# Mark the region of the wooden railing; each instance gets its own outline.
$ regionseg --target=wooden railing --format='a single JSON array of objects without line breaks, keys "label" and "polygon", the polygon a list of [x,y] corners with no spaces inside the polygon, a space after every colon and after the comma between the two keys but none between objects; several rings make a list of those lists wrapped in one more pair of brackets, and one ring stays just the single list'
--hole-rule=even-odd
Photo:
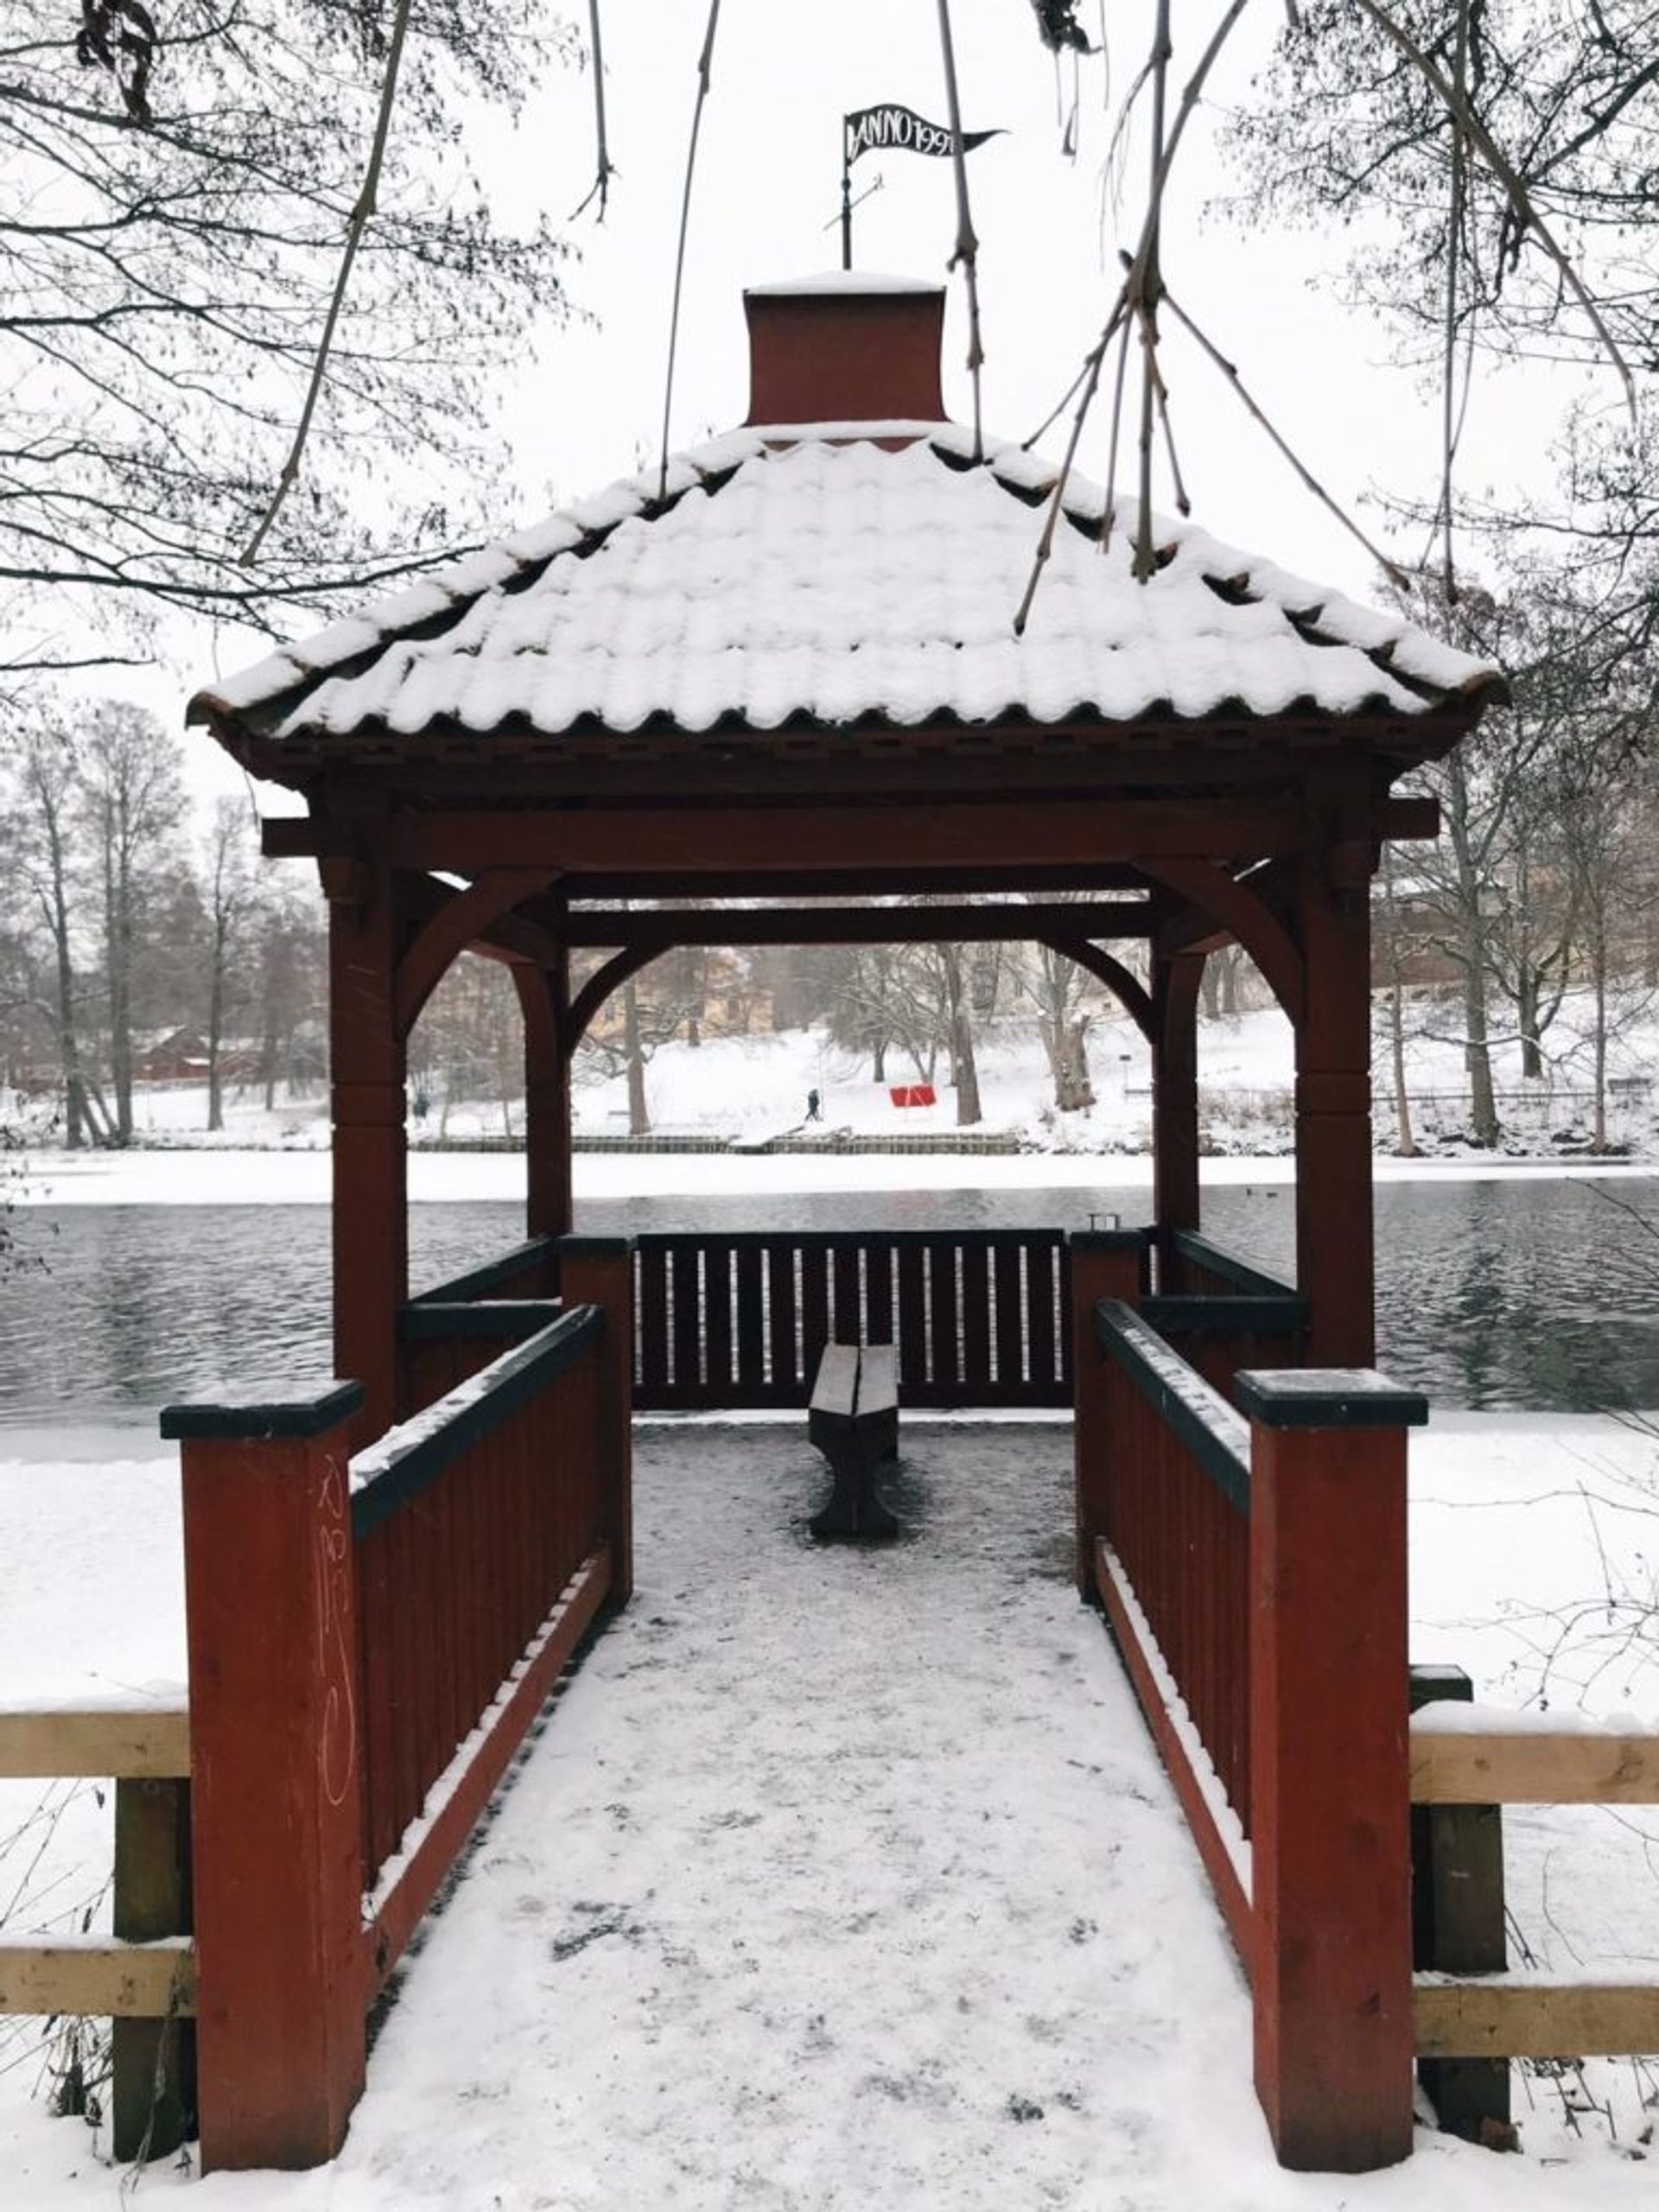
[{"label": "wooden railing", "polygon": [[1281,1369],[1303,1363],[1306,1356],[1308,1312],[1306,1302],[1289,1286],[1195,1231],[1176,1230],[1158,1240],[1158,1294],[1139,1301],[1144,1318],[1218,1391],[1230,1397],[1234,1376],[1243,1368]]},{"label": "wooden railing", "polygon": [[529,1239],[497,1258],[416,1295],[412,1305],[454,1305],[480,1300],[542,1300],[555,1296],[557,1291],[557,1254],[559,1239],[544,1236]]},{"label": "wooden railing", "polygon": [[1158,1291],[1160,1295],[1284,1298],[1295,1296],[1294,1287],[1195,1230],[1178,1229],[1164,1232],[1158,1241]]},{"label": "wooden railing", "polygon": [[635,1241],[636,1403],[643,1409],[804,1407],[822,1349],[830,1340],[892,1343],[898,1347],[901,1402],[907,1408],[1062,1406],[1070,1402],[1070,1287],[1063,1231],[868,1231],[643,1236]]},{"label": "wooden railing", "polygon": [[1103,1604],[1253,1987],[1256,2088],[1281,2164],[1316,2171],[1363,2171],[1407,2156],[1412,2129],[1411,1896],[1406,1758],[1406,1428],[1427,1417],[1423,1401],[1368,1370],[1243,1370],[1233,1378],[1236,1413],[1130,1306],[1138,1255],[1109,1236],[1074,1238],[1078,1582]]},{"label": "wooden railing", "polygon": [[444,1303],[426,1298],[405,1305],[397,1318],[401,1365],[401,1416],[408,1421],[498,1359],[505,1350],[521,1344],[556,1319],[563,1308],[556,1299],[486,1297]]},{"label": "wooden railing", "polygon": [[188,1723],[184,1709],[137,1703],[76,1710],[49,1708],[0,1712],[0,1778],[112,1778],[116,1789],[111,1936],[0,1936],[0,2014],[108,2017],[112,2022],[109,2117],[111,2155],[121,2163],[170,2154],[193,2130],[195,2103],[195,1957],[191,1938]]},{"label": "wooden railing", "polygon": [[365,1875],[371,1888],[452,1759],[560,1598],[601,1544],[603,1472],[596,1449],[599,1309],[587,1305],[555,1316],[521,1344],[499,1356],[429,1409],[353,1458],[350,1520],[356,1554]]},{"label": "wooden railing", "polygon": [[[1193,1771],[1217,1786],[1210,1806],[1219,1835],[1242,1844],[1249,1834],[1249,1431],[1248,1423],[1126,1303],[1103,1300],[1094,1310],[1096,1344],[1106,1360],[1103,1452],[1110,1471],[1098,1486],[1097,1541],[1105,1547],[1099,1594],[1110,1617],[1135,1615],[1135,1646],[1159,1656],[1160,1695],[1167,1707],[1178,1702],[1195,1738]],[[1226,1872],[1247,1894],[1243,1853],[1230,1847]]]},{"label": "wooden railing", "polygon": [[198,2083],[203,2168],[315,2165],[334,2155],[364,2081],[365,2014],[531,1724],[604,1605],[625,1602],[631,1590],[629,1256],[620,1242],[568,1239],[560,1250],[565,1302],[556,1316],[353,1459],[348,1448],[364,1393],[355,1382],[282,1404],[168,1408],[162,1433],[181,1440],[193,1772],[194,1886],[200,2018]]},{"label": "wooden railing", "polygon": [[400,1374],[398,1410],[401,1420],[410,1418],[551,1320],[558,1313],[558,1239],[544,1236],[530,1239],[496,1259],[415,1295],[397,1316]]}]

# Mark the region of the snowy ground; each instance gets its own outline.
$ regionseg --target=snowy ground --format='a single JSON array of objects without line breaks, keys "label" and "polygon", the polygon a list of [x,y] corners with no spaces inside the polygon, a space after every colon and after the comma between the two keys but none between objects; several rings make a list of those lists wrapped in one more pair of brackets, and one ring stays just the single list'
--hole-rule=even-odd
[{"label": "snowy ground", "polygon": [[[1100,1627],[1068,1587],[1069,1438],[1064,1425],[993,1427],[910,1422],[898,1502],[913,1534],[893,1552],[817,1551],[802,1528],[823,1478],[798,1427],[667,1423],[641,1432],[639,1592],[560,1702],[404,1984],[372,2058],[370,2088],[337,2166],[316,2177],[219,2177],[190,2200],[251,2212],[402,2212],[439,2201],[466,2212],[587,2212],[654,2203],[690,2212],[861,2212],[873,2204],[975,2212],[1020,2202],[1080,2212],[1462,2212],[1521,2206],[1580,2212],[1650,2202],[1639,2072],[1603,2065],[1590,2078],[1613,2113],[1568,2125],[1560,2089],[1533,2080],[1516,2096],[1527,2157],[1502,2160],[1425,2133],[1408,2167],[1354,2182],[1280,2173],[1249,2091],[1248,2000],[1175,1809]],[[1464,1663],[1497,1700],[1521,1703],[1536,1686],[1540,1621],[1614,1574],[1640,1581],[1654,1445],[1605,1422],[1457,1417],[1435,1424],[1414,1450],[1414,1656]],[[48,1461],[0,1463],[1,1680],[29,1697],[150,1686],[181,1671],[176,1485],[167,1459],[111,1462],[91,1437]],[[1522,1926],[1560,1967],[1659,1953],[1659,1897],[1636,1821],[1578,1811],[1510,1817],[1511,1878]],[[27,2026],[0,2053],[0,2200],[36,2212],[114,2205],[119,2183],[83,2125],[49,2120],[28,2094],[41,2069]],[[106,1838],[83,1798],[46,1840],[15,1927],[76,1906]],[[1659,1713],[1659,1674],[1644,1665],[1593,1681],[1587,1702]],[[12,1897],[44,1830],[0,1858],[0,1905]],[[30,1799],[10,1787],[0,1834],[15,1828]],[[156,2170],[143,2190],[170,2196],[180,2177]]]},{"label": "snowy ground", "polygon": [[[920,1071],[898,1053],[890,1055],[886,1084],[870,1080],[868,1058],[838,1049],[819,1028],[664,1046],[651,1059],[645,1080],[656,1131],[738,1139],[801,1129],[809,1091],[820,1093],[823,1128],[866,1135],[947,1133],[955,1128],[956,1103],[941,1065],[932,1108],[894,1107],[887,1085],[914,1083]],[[1150,1142],[1150,1071],[1145,1041],[1127,1018],[1100,1016],[1090,1028],[1089,1057],[1096,1103],[1086,1111],[1058,1116],[1035,1025],[1016,1017],[997,1022],[978,1051],[984,1129],[1010,1132],[1033,1150],[1116,1154],[1145,1153]],[[1258,1010],[1199,1024],[1199,1064],[1205,1140],[1216,1154],[1274,1154],[1291,1145],[1292,1039],[1287,1021],[1274,1010]],[[1580,995],[1569,998],[1547,1038],[1548,1071],[1537,1082],[1523,1082],[1515,1040],[1499,1037],[1493,1048],[1494,1074],[1510,1147],[1553,1157],[1588,1140],[1586,1007]],[[205,1090],[200,1086],[140,1086],[134,1108],[140,1142],[199,1147],[327,1147],[327,1093],[323,1085],[266,1109],[258,1089],[228,1094],[225,1131],[207,1137]],[[1408,1065],[1417,1139],[1427,1150],[1465,1151],[1466,1078],[1459,1045],[1434,1031],[1453,1027],[1427,999],[1414,1002]],[[1659,1117],[1651,1085],[1659,1071],[1659,1007],[1635,992],[1620,1004],[1608,1065],[1614,1090],[1608,1139],[1649,1156],[1659,1155]],[[581,1134],[616,1134],[628,1128],[624,1077],[605,1077],[596,1056],[577,1058],[575,1114]],[[446,1117],[451,1141],[521,1135],[522,1105],[461,1101]],[[445,1118],[437,1103],[410,1113],[416,1141],[436,1139]],[[1378,1145],[1395,1141],[1392,1109],[1379,1103]],[[1380,1040],[1374,1058],[1380,1096],[1388,1058]]]}]

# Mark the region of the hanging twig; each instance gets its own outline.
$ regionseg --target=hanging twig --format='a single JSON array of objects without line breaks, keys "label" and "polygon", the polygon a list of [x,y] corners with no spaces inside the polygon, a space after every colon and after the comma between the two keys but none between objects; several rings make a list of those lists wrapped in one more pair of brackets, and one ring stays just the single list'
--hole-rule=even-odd
[{"label": "hanging twig", "polygon": [[1411,579],[1399,565],[1382,552],[1306,467],[1244,386],[1235,365],[1224,356],[1180,307],[1175,297],[1166,289],[1162,297],[1175,317],[1224,375],[1249,414],[1292,467],[1300,481],[1382,568],[1393,583],[1403,589],[1409,588]]},{"label": "hanging twig", "polygon": [[[1123,366],[1127,360],[1127,315],[1156,233],[1161,199],[1188,120],[1210,73],[1249,1],[1231,0],[1184,88],[1173,125],[1165,138],[1154,182],[1154,200],[1147,213],[1137,251],[1128,265],[1128,273],[1114,302],[1098,345],[1089,358],[1090,368],[1061,469],[1052,495],[1049,513],[1031,576],[1014,620],[1015,634],[1022,633],[1047,558],[1084,421],[1097,389],[1100,367],[1111,338],[1123,323],[1126,342],[1116,388],[1117,409],[1121,409]],[[1117,441],[1117,411],[1116,408],[1112,442],[1112,473],[1107,485],[1108,512],[1101,541],[1104,546],[1109,536]],[[1132,103],[1148,73],[1150,64],[1139,73],[1128,97]]]},{"label": "hanging twig", "polygon": [[600,0],[589,0],[591,60],[594,88],[596,147],[596,171],[594,182],[569,219],[576,220],[597,196],[599,210],[596,220],[602,223],[607,211],[609,178],[618,173],[608,155],[600,6]]},{"label": "hanging twig", "polygon": [[1020,442],[1020,449],[1029,452],[1037,445],[1063,413],[1088,375],[1092,358],[1091,354],[1085,357],[1078,370],[1048,415],[1034,430]]},{"label": "hanging twig", "polygon": [[1505,190],[1520,229],[1531,231],[1580,304],[1606,353],[1620,376],[1632,420],[1637,415],[1636,387],[1630,366],[1572,262],[1534,205],[1524,181],[1500,150],[1464,95],[1446,78],[1433,60],[1376,0],[1357,0],[1357,4],[1438,92],[1450,116],[1461,125],[1467,140]]},{"label": "hanging twig", "polygon": [[1185,485],[1173,433],[1166,384],[1161,373],[1161,365],[1154,353],[1150,358],[1150,367],[1154,381],[1154,396],[1158,416],[1163,436],[1177,510],[1183,518],[1190,516],[1192,505]]},{"label": "hanging twig", "polygon": [[1168,63],[1173,51],[1170,30],[1171,0],[1158,0],[1153,52],[1151,56],[1153,100],[1148,209],[1141,244],[1128,280],[1128,298],[1140,324],[1142,351],[1142,380],[1139,434],[1138,505],[1133,573],[1138,581],[1147,582],[1156,569],[1152,524],[1152,452],[1158,334],[1156,315],[1161,281],[1159,257],[1161,227],[1161,204],[1167,172],[1164,159]]},{"label": "hanging twig", "polygon": [[241,566],[253,565],[296,477],[315,408],[322,389],[334,334],[359,244],[376,208],[378,190],[394,105],[399,71],[410,11],[410,0],[397,0],[373,139],[361,190],[350,218],[346,241],[295,436],[270,503],[240,557]]},{"label": "hanging twig", "polygon": [[1109,550],[1116,516],[1116,474],[1123,399],[1126,385],[1131,321],[1126,312],[1122,320],[1114,387],[1105,484],[1105,502],[1100,542],[1103,556]]},{"label": "hanging twig", "polygon": [[973,460],[977,464],[983,457],[981,397],[981,371],[983,361],[977,282],[977,240],[971,220],[959,97],[949,0],[938,0],[942,55],[952,139],[952,163],[955,180],[957,219],[956,246],[948,266],[963,269],[968,308],[969,328],[967,362],[971,381],[974,426]]},{"label": "hanging twig", "polygon": [[681,296],[692,190],[702,111],[710,89],[712,65],[721,0],[711,0],[706,29],[698,64],[698,88],[688,149],[676,260],[665,381],[658,499],[666,498],[670,427]]},{"label": "hanging twig", "polygon": [[[1442,473],[1440,501],[1443,540],[1443,586],[1447,607],[1456,604],[1456,588],[1453,560],[1453,473],[1457,441],[1455,391],[1458,299],[1458,281],[1463,236],[1465,180],[1465,143],[1462,124],[1454,113],[1447,231],[1444,331],[1442,410]],[[1454,46],[1453,83],[1461,102],[1466,89],[1471,0],[1459,0]]]},{"label": "hanging twig", "polygon": [[1033,570],[1013,625],[1015,636],[1023,635],[1044,567],[1051,556],[1065,485],[1069,478],[1084,423],[1096,391],[1105,353],[1127,309],[1121,296],[1107,326],[1088,360],[1088,371],[1058,475],[1050,498],[1045,524],[1033,559]]}]

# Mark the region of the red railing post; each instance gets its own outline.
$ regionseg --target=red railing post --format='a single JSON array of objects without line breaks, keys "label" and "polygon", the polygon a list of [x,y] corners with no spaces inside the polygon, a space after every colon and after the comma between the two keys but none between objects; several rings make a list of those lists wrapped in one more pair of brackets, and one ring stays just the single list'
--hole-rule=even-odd
[{"label": "red railing post", "polygon": [[1427,1420],[1426,1402],[1369,1370],[1243,1370],[1235,1394],[1251,1422],[1250,1567],[1251,1819],[1255,2083],[1281,2164],[1303,2171],[1363,2171],[1396,2162],[1410,2152],[1414,2075],[1408,1740],[1406,1428]]},{"label": "red railing post", "polygon": [[1139,1229],[1072,1233],[1066,1243],[1071,1281],[1071,1369],[1073,1381],[1076,1542],[1075,1577],[1079,1594],[1087,1602],[1099,1602],[1096,1581],[1096,1542],[1109,1529],[1107,1497],[1112,1474],[1111,1454],[1123,1441],[1109,1435],[1109,1378],[1095,1334],[1095,1308],[1103,1299],[1116,1299],[1138,1307],[1145,1287],[1147,1237]]},{"label": "red railing post", "polygon": [[336,2153],[364,2082],[365,2001],[357,1627],[348,1477],[349,1425],[365,1401],[362,1385],[351,1382],[306,1401],[265,1405],[181,1405],[163,1410],[162,1434],[181,1441],[192,1763],[193,1880],[199,1988],[199,2105],[203,2169],[308,2168]]},{"label": "red railing post", "polygon": [[602,1309],[605,1325],[597,1350],[599,1485],[601,1502],[601,1535],[611,1548],[611,1604],[618,1608],[627,1603],[632,1593],[632,1437],[634,1339],[632,1247],[628,1239],[571,1236],[560,1240],[560,1294],[567,1309],[588,1302]]}]

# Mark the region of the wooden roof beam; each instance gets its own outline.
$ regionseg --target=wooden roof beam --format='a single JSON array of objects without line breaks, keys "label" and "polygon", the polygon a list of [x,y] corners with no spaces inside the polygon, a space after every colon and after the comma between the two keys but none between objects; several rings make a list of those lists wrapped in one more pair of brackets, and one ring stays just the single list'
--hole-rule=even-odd
[{"label": "wooden roof beam", "polygon": [[1146,938],[1153,932],[1158,910],[1151,900],[1090,901],[974,906],[957,903],[884,906],[639,909],[587,908],[571,912],[562,925],[571,947],[722,947],[1039,941],[1063,935],[1067,939]]},{"label": "wooden roof beam", "polygon": [[520,809],[510,812],[410,810],[391,815],[386,830],[386,855],[396,867],[474,873],[489,868],[543,868],[578,876],[593,870],[658,878],[690,897],[702,877],[739,870],[761,876],[814,867],[900,871],[913,893],[927,887],[935,868],[1058,867],[1170,857],[1241,862],[1299,849],[1310,833],[1308,811],[1300,805],[1210,801],[977,804],[948,801],[926,806]]}]

